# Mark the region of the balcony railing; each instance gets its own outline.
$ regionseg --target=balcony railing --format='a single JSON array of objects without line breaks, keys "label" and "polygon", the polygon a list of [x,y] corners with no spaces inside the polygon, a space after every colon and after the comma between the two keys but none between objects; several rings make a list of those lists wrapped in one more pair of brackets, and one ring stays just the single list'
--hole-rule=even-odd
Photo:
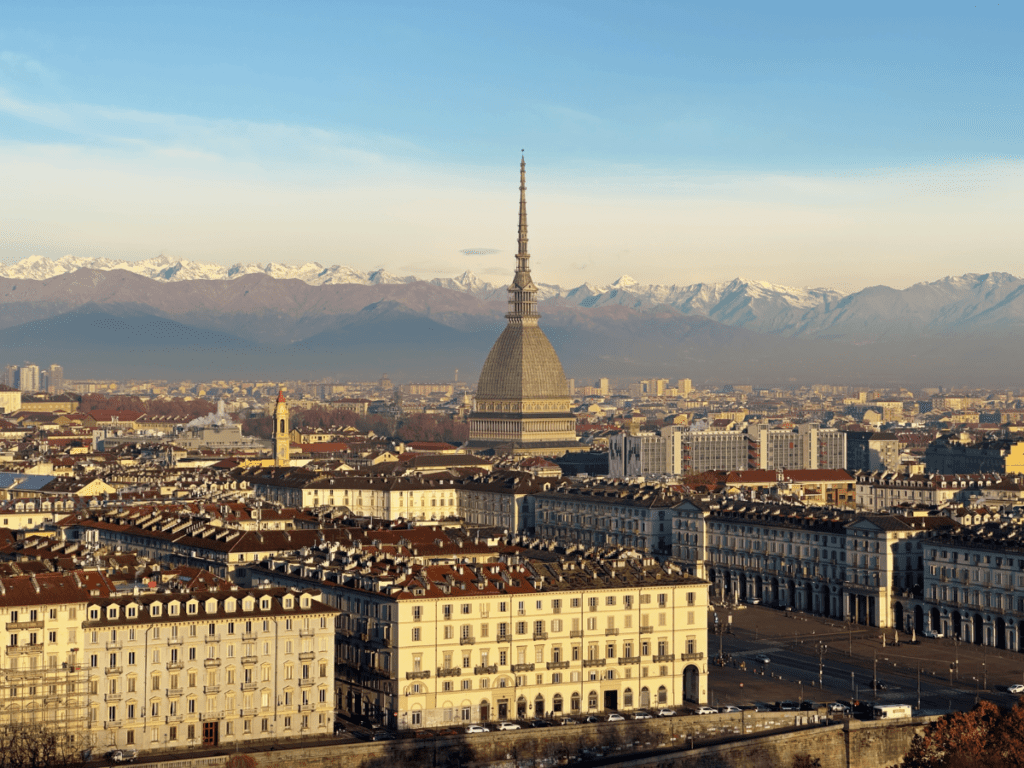
[{"label": "balcony railing", "polygon": [[313,685],[313,678],[308,677],[304,677],[299,679],[299,683],[300,687],[309,687]]},{"label": "balcony railing", "polygon": [[504,633],[500,633],[497,637],[496,642],[507,642],[511,641],[511,635]]},{"label": "balcony railing", "polygon": [[216,694],[220,692],[220,685],[211,685],[209,686],[204,686],[204,694],[208,695],[212,694]]},{"label": "balcony railing", "polygon": [[168,688],[166,695],[169,697],[179,697],[183,695],[183,688]]},{"label": "balcony railing", "polygon": [[498,669],[497,665],[482,665],[474,667],[474,674],[478,675],[489,674],[496,674]]},{"label": "balcony railing", "polygon": [[299,636],[302,638],[313,637],[316,632],[312,629],[299,629]]},{"label": "balcony railing", "polygon": [[123,695],[119,693],[109,693],[104,696],[104,701],[108,703],[121,701]]},{"label": "balcony railing", "polygon": [[512,666],[511,669],[513,673],[526,672],[532,672],[535,668],[535,664],[531,663],[526,663],[522,664],[517,664]]},{"label": "balcony railing", "polygon": [[471,636],[466,637],[460,637],[460,645],[470,645],[475,644],[475,638]]},{"label": "balcony railing", "polygon": [[218,720],[223,719],[224,715],[224,711],[210,711],[200,715],[200,720],[206,721],[213,720]]},{"label": "balcony railing", "polygon": [[305,712],[310,712],[314,711],[315,707],[314,703],[309,703],[303,704],[298,705],[298,710],[300,713]]},{"label": "balcony railing", "polygon": [[109,720],[104,722],[104,729],[119,729],[121,726],[121,720]]},{"label": "balcony railing", "polygon": [[406,673],[406,680],[421,679],[429,679],[432,673],[428,670],[423,670],[421,671],[411,671]]},{"label": "balcony railing", "polygon": [[570,630],[570,638],[583,638],[583,630]]},{"label": "balcony railing", "polygon": [[567,669],[570,665],[570,661],[553,661],[546,664],[548,670],[559,669]]},{"label": "balcony railing", "polygon": [[42,653],[43,648],[43,644],[31,644],[27,645],[18,645],[14,646],[10,645],[6,646],[8,655],[24,655]]},{"label": "balcony railing", "polygon": [[438,668],[437,673],[437,677],[461,676],[461,668],[443,668]]},{"label": "balcony railing", "polygon": [[547,640],[549,635],[545,632],[534,632],[533,637],[533,641],[542,640]]},{"label": "balcony railing", "polygon": [[255,691],[257,687],[257,682],[244,682],[240,684],[242,692]]},{"label": "balcony railing", "polygon": [[221,666],[221,660],[216,658],[208,658],[204,660],[204,668],[212,668]]},{"label": "balcony railing", "polygon": [[704,652],[696,652],[692,653],[681,653],[681,661],[694,661],[703,660],[704,656]]},{"label": "balcony railing", "polygon": [[251,642],[257,640],[257,634],[254,632],[242,632],[242,642]]},{"label": "balcony railing", "polygon": [[24,621],[10,622],[6,624],[6,629],[10,631],[38,629],[43,629],[44,624],[44,620],[36,620],[32,621]]},{"label": "balcony railing", "polygon": [[105,647],[107,651],[116,650],[120,650],[123,646],[123,642],[119,640],[105,642]]},{"label": "balcony railing", "polygon": [[220,634],[208,634],[203,636],[206,643],[220,643]]},{"label": "balcony railing", "polygon": [[245,717],[253,717],[257,715],[259,711],[258,708],[245,708],[241,710],[242,716]]},{"label": "balcony railing", "polygon": [[258,656],[244,656],[240,658],[243,665],[255,665],[258,661]]},{"label": "balcony railing", "polygon": [[110,675],[120,675],[123,671],[123,667],[118,666],[105,667],[105,674]]},{"label": "balcony railing", "polygon": [[665,663],[670,662],[674,660],[674,656],[671,654],[663,654],[661,655],[655,655],[652,659],[653,663]]},{"label": "balcony railing", "polygon": [[315,658],[315,652],[303,652],[298,654],[299,661],[309,661]]},{"label": "balcony railing", "polygon": [[606,636],[618,635],[619,633],[619,629],[617,628],[606,628],[605,633]]},{"label": "balcony railing", "polygon": [[183,645],[183,638],[178,636],[172,636],[167,639],[167,645]]},{"label": "balcony railing", "polygon": [[640,634],[649,634],[653,632],[653,626],[641,626],[639,632],[640,630]]},{"label": "balcony railing", "polygon": [[639,664],[641,659],[637,656],[631,656],[627,657],[618,657],[618,664],[621,665]]},{"label": "balcony railing", "polygon": [[178,723],[183,722],[184,718],[184,714],[177,714],[173,715],[166,715],[166,723]]},{"label": "balcony railing", "polygon": [[606,659],[602,658],[600,659],[588,659],[583,661],[583,667],[596,667],[600,666],[602,667],[606,665]]}]

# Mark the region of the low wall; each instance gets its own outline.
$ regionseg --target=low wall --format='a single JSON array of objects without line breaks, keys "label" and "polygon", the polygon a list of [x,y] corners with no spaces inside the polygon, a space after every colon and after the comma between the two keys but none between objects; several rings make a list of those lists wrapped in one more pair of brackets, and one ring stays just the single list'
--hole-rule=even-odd
[{"label": "low wall", "polygon": [[[577,725],[429,739],[406,739],[318,747],[314,746],[249,753],[260,768],[284,768],[302,764],[303,768],[391,768],[403,764],[408,766],[493,765],[509,768],[519,762],[542,758],[564,759],[584,751],[605,749],[607,755],[623,754],[623,766],[670,768],[789,767],[793,757],[804,752],[821,759],[823,768],[884,768],[897,762],[906,752],[914,735],[935,718],[881,723],[857,722],[827,725],[819,714],[803,713],[748,713],[655,719],[598,725]],[[227,758],[220,756],[147,763],[147,768],[223,768]],[[630,760],[626,755],[660,747],[678,747],[681,751]],[[743,739],[708,747],[687,750],[688,742],[734,737]],[[766,732],[805,727],[797,731]]]}]

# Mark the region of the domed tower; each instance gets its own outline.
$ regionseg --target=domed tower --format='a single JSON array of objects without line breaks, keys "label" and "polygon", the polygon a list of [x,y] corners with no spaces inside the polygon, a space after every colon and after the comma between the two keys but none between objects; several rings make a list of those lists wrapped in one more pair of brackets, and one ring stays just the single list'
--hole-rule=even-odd
[{"label": "domed tower", "polygon": [[279,392],[274,412],[274,428],[273,432],[274,454],[274,467],[288,467],[290,463],[290,438],[288,406],[285,400],[283,387]]},{"label": "domed tower", "polygon": [[570,411],[569,389],[562,366],[550,342],[538,325],[537,290],[530,273],[527,231],[525,161],[521,161],[520,201],[517,262],[513,281],[509,288],[508,324],[493,346],[482,369],[476,392],[474,409],[469,418],[470,431],[469,448],[479,451],[488,450],[522,456],[537,455],[557,455],[580,448],[575,431],[575,418]]}]

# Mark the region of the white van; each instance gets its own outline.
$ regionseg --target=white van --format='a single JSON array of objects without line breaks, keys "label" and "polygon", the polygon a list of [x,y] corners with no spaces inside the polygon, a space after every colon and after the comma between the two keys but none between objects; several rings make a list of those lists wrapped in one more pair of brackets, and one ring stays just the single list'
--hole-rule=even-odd
[{"label": "white van", "polygon": [[874,720],[909,718],[913,717],[913,711],[911,705],[877,705],[873,707],[872,716]]}]

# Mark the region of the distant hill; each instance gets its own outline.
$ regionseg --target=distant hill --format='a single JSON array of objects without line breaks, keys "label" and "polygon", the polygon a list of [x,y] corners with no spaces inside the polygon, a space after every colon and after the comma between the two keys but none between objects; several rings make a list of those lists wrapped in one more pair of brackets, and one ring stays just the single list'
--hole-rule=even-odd
[{"label": "distant hill", "polygon": [[[490,347],[504,325],[506,290],[470,276],[427,282],[341,268],[221,267],[155,259],[122,270],[123,262],[28,259],[0,271],[0,342],[0,363],[58,359],[77,376],[260,376],[368,378],[387,372],[397,379],[450,378],[458,367],[462,380],[474,380]],[[846,295],[824,289],[794,289],[743,280],[683,287],[644,286],[625,277],[604,288],[586,285],[569,290],[547,285],[540,305],[543,325],[571,377],[584,380],[600,377],[686,376],[696,380],[769,384],[799,382],[1024,387],[1024,355],[1017,342],[1024,320],[1024,281],[1009,274],[994,273],[946,278],[900,290],[879,286]]]}]

